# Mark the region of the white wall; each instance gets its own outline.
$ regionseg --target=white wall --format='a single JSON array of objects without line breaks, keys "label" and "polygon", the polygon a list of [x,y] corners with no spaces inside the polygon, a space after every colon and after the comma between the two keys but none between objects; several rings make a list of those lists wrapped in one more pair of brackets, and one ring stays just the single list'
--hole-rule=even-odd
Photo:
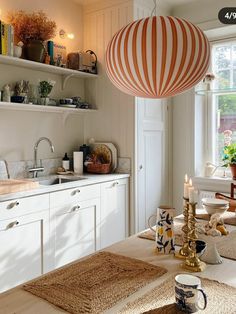
[{"label": "white wall", "polygon": [[[66,46],[68,51],[76,51],[82,49],[83,45],[83,13],[82,6],[70,0],[42,0],[38,1],[22,0],[1,0],[0,5],[0,9],[2,12],[1,18],[6,21],[8,12],[11,11],[23,10],[27,12],[31,12],[41,10],[47,14],[49,18],[55,21],[57,25],[57,36],[54,40]],[[60,29],[64,29],[67,33],[74,33],[75,37],[73,40],[67,39],[60,39],[58,33]]]},{"label": "white wall", "polygon": [[[195,108],[195,98],[194,91],[191,90],[181,95],[173,98],[173,204],[180,213],[182,210],[183,182],[185,173],[189,173],[190,177],[200,173],[201,167],[199,159],[203,157],[202,147],[198,147],[200,142],[204,137],[201,130],[196,129],[196,134],[194,128],[194,124],[195,118],[199,120],[199,116],[194,116]],[[172,12],[173,15],[190,21],[196,24],[204,30],[217,28],[226,26],[218,22],[218,12],[223,7],[235,7],[235,0],[228,0],[224,1],[220,0],[199,0],[194,3],[185,4],[174,8]],[[194,145],[194,135],[197,140],[196,152]],[[195,109],[202,109],[197,104]]]},{"label": "white wall", "polygon": [[223,0],[225,1],[219,0],[197,0],[197,1],[173,7],[172,14],[175,16],[181,17],[192,22],[192,23],[206,25],[210,25],[207,27],[212,27],[223,26],[218,19],[218,12],[224,7],[235,7],[235,0]]},{"label": "white wall", "polygon": [[[93,6],[86,6],[84,12],[84,48],[94,50],[98,56],[99,64],[98,70],[99,72],[99,77],[96,82],[86,83],[86,94],[89,95],[88,101],[95,102],[98,110],[97,115],[87,115],[85,122],[85,139],[92,137],[97,141],[113,142],[118,147],[118,156],[131,158],[132,175],[130,187],[131,201],[131,216],[134,217],[133,208],[133,186],[134,156],[135,128],[135,113],[134,98],[119,91],[109,80],[105,72],[105,56],[106,48],[110,40],[115,33],[124,26],[133,20],[133,6],[132,1],[108,1],[99,2]],[[134,230],[132,218],[132,224],[131,229]]]},{"label": "white wall", "polygon": [[[47,145],[41,144],[39,155],[40,158],[62,157],[65,152],[71,153],[74,149],[78,148],[78,145],[83,143],[83,117],[78,115],[74,116],[69,116],[64,124],[61,114],[47,113],[27,112],[0,110],[0,157],[5,158],[10,161],[33,159],[33,146],[36,140],[41,136],[47,136],[53,141],[55,148],[55,154],[51,153]],[[52,0],[48,1],[44,0],[39,1],[17,0],[1,0],[0,7],[2,14],[1,19],[5,19],[8,11],[21,9],[26,11],[39,10],[44,10],[50,18],[56,21],[58,29],[63,28],[67,31],[75,34],[75,40],[61,40],[60,42],[64,44],[68,47],[68,51],[74,51],[82,49],[83,39],[83,22],[82,7],[72,1],[60,0]],[[80,96],[84,97],[84,84],[82,80],[72,79],[69,81],[65,90],[61,92],[61,77],[53,74],[33,71],[26,69],[0,65],[0,90],[7,83],[12,83],[22,79],[29,80],[32,84],[37,84],[39,79],[51,79],[57,81],[51,96],[56,98],[81,95]]]}]

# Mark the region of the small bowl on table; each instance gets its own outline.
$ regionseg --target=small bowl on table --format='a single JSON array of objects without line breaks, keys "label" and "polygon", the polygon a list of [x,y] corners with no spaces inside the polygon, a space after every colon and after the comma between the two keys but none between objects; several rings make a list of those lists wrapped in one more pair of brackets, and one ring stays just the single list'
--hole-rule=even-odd
[{"label": "small bowl on table", "polygon": [[207,212],[209,215],[213,215],[213,214],[217,213],[221,215],[226,211],[229,209],[229,201],[215,198],[203,198],[202,201],[203,207]]},{"label": "small bowl on table", "polygon": [[[196,252],[199,258],[202,254],[203,254],[206,249],[207,243],[205,241],[201,240],[196,240]],[[188,242],[190,243],[190,247],[191,246],[191,242],[193,241]]]}]

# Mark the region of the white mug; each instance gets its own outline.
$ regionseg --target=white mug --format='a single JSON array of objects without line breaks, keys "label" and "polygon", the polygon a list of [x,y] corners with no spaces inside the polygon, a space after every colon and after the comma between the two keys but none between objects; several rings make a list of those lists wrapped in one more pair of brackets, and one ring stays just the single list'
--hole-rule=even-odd
[{"label": "white mug", "polygon": [[[186,274],[180,274],[175,277],[175,290],[176,304],[178,308],[182,311],[189,313],[194,313],[198,311],[199,310],[203,310],[206,308],[207,304],[207,297],[204,291],[202,290],[201,285],[201,280],[197,277],[192,275]],[[199,303],[200,297],[200,295],[202,295],[204,303],[203,307],[201,307]]]}]

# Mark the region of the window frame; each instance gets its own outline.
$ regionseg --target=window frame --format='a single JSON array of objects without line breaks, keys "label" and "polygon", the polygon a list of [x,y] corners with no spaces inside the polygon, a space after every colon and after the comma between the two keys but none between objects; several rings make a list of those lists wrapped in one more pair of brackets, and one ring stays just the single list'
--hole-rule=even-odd
[{"label": "window frame", "polygon": [[[206,164],[206,162],[210,162],[215,165],[219,166],[218,162],[216,159],[216,153],[215,155],[216,147],[216,132],[215,132],[217,125],[216,105],[215,100],[215,96],[230,94],[236,94],[236,88],[234,88],[235,92],[229,90],[227,94],[223,88],[222,92],[218,91],[214,93],[208,92],[205,93],[204,100],[205,104],[202,110],[202,115],[204,128],[203,135],[204,133],[203,139],[204,138],[202,145],[204,150],[204,154],[202,162],[202,166],[201,173],[204,173],[204,167]],[[227,39],[214,40],[210,42],[211,50],[212,52],[215,47],[220,46],[225,43],[225,44],[230,43],[236,43],[236,35],[234,37]],[[222,171],[225,170],[226,175],[230,177],[230,170],[225,168],[224,169],[220,168],[215,172],[214,176],[218,176],[218,175],[222,176]],[[212,59],[208,71],[212,73],[213,71],[213,57]],[[199,173],[199,169],[194,170],[198,176]],[[198,110],[196,106],[196,101],[195,104],[195,110]],[[195,149],[199,149],[196,146]],[[236,69],[236,66],[233,68]]]}]

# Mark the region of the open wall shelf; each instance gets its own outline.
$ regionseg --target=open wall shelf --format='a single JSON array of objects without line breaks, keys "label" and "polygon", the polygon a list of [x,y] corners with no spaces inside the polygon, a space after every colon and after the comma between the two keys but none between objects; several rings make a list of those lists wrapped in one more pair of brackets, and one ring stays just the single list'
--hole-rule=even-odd
[{"label": "open wall shelf", "polygon": [[54,74],[61,75],[63,80],[62,83],[62,89],[64,89],[67,82],[69,78],[74,77],[82,79],[95,79],[99,76],[98,75],[84,72],[65,68],[55,66],[37,62],[27,60],[19,58],[0,55],[0,64],[4,64],[14,66],[31,69],[32,70],[40,71],[49,73]]},{"label": "open wall shelf", "polygon": [[10,103],[7,102],[0,102],[0,110],[13,110],[37,112],[52,113],[60,113],[64,115],[64,116],[68,116],[70,114],[81,114],[95,112],[97,111],[94,109],[87,109],[71,108],[59,106],[46,106],[31,104]]}]

